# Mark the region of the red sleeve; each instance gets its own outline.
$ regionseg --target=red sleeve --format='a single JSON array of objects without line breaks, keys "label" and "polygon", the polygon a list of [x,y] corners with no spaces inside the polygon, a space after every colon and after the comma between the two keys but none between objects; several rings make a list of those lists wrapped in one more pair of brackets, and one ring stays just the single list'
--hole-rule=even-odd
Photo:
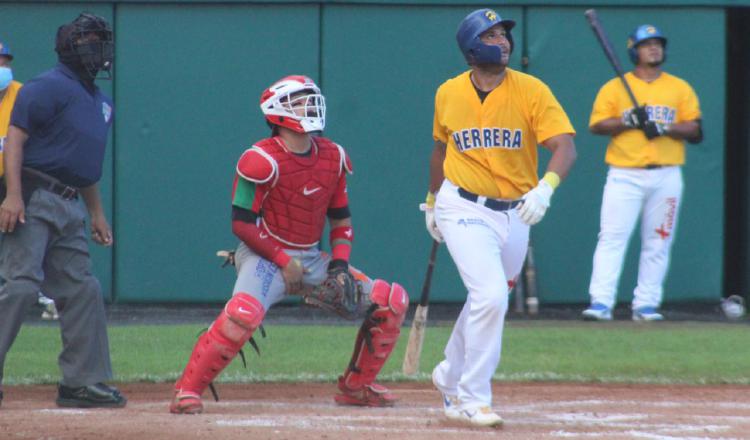
[{"label": "red sleeve", "polygon": [[267,234],[262,232],[260,228],[255,224],[246,222],[241,220],[232,220],[232,227],[233,233],[249,247],[249,248],[262,257],[274,263],[281,268],[285,267],[289,262],[291,258],[278,244],[269,238]]},{"label": "red sleeve", "polygon": [[346,174],[342,173],[340,177],[333,195],[329,204],[328,208],[342,208],[348,206],[348,199],[346,178]]}]

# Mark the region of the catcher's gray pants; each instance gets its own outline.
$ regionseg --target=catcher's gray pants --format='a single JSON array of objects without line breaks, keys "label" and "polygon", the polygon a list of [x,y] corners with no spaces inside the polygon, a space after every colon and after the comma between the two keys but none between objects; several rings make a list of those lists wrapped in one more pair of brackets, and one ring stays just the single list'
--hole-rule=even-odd
[{"label": "catcher's gray pants", "polygon": [[28,308],[35,304],[40,290],[56,301],[59,310],[63,347],[58,359],[64,386],[75,387],[89,385],[112,378],[104,308],[100,284],[91,272],[91,264],[85,232],[86,209],[79,200],[65,200],[59,195],[37,188],[26,207],[25,224],[17,224],[13,233],[3,234],[0,244],[0,359],[0,382],[2,381],[5,358],[18,333]]},{"label": "catcher's gray pants", "polygon": [[[236,250],[235,259],[238,276],[233,291],[233,295],[242,292],[249,294],[262,303],[266,312],[275,304],[284,299],[287,295],[284,280],[280,268],[275,264],[261,257],[248,248],[242,241]],[[306,250],[285,250],[292,257],[298,259],[304,268],[303,283],[309,286],[316,286],[322,283],[327,277],[327,267],[331,259],[329,255],[316,248]],[[364,294],[369,294],[372,288],[372,281],[356,269],[350,267],[351,271],[362,276]]]}]

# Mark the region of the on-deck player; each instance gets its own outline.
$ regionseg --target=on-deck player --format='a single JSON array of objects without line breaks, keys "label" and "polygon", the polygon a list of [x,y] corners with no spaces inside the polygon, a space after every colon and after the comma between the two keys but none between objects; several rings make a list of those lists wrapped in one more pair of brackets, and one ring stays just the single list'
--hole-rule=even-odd
[{"label": "on-deck player", "polygon": [[[310,78],[298,75],[283,78],[264,91],[261,97],[261,108],[272,131],[272,137],[257,142],[241,156],[236,168],[232,205],[232,230],[241,241],[235,255],[238,275],[232,297],[211,327],[198,340],[182,376],[175,385],[175,394],[169,410],[173,413],[200,413],[203,409],[201,395],[214,378],[228,365],[262,322],[267,310],[288,295],[302,293],[307,288],[323,284],[327,274],[341,269],[350,271],[362,284],[362,290],[371,303],[357,337],[351,361],[338,382],[339,393],[334,398],[339,405],[392,406],[396,399],[386,388],[373,382],[395,346],[408,304],[408,295],[400,285],[372,279],[348,266],[353,234],[346,187],[346,174],[352,172],[352,165],[343,148],[329,139],[315,135],[325,127],[325,102],[319,88]],[[331,255],[323,253],[317,248],[327,217],[330,225]]]},{"label": "on-deck player", "polygon": [[640,215],[642,244],[637,284],[632,305],[632,320],[661,321],[664,316],[658,311],[663,295],[663,282],[665,278],[682,198],[683,183],[681,169],[685,161],[684,142],[697,143],[702,140],[699,101],[691,86],[684,80],[663,71],[661,67],[666,58],[667,39],[657,27],[645,24],[636,28],[628,38],[628,54],[636,69],[624,76],[641,106],[634,108],[619,78],[612,79],[601,88],[594,102],[589,125],[592,133],[611,136],[605,159],[609,169],[603,195],[598,243],[594,254],[592,275],[589,290],[592,304],[582,314],[586,320],[611,320],[621,268],[629,239]]},{"label": "on-deck player", "polygon": [[[527,250],[529,227],[542,219],[555,189],[573,165],[576,155],[573,139],[575,132],[562,108],[546,85],[538,79],[507,67],[513,44],[511,31],[516,22],[503,19],[491,9],[480,9],[469,14],[461,23],[457,33],[458,44],[471,69],[442,84],[436,93],[433,133],[435,143],[430,162],[430,180],[426,203],[426,219],[428,231],[437,241],[444,239],[468,292],[467,298],[445,349],[445,358],[433,371],[433,382],[443,395],[445,416],[477,426],[500,426],[503,419],[492,410],[491,380],[500,360],[504,319],[508,303],[509,286],[520,271]],[[553,153],[542,181],[537,176],[537,147],[540,143]]]}]

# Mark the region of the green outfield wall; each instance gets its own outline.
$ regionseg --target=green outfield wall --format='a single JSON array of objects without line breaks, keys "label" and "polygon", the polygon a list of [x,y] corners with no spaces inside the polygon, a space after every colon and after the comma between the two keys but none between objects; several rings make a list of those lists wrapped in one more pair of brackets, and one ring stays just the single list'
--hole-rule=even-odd
[{"label": "green outfield wall", "polygon": [[[102,190],[116,238],[112,249],[94,248],[95,269],[110,299],[119,302],[213,302],[227,299],[235,279],[232,269],[220,269],[215,250],[236,246],[230,230],[230,193],[236,159],[252,142],[269,134],[257,104],[261,90],[290,72],[310,75],[322,85],[328,107],[326,134],[347,148],[355,167],[348,186],[356,233],[353,263],[371,276],[403,283],[415,301],[420,291],[430,244],[418,206],[426,192],[434,92],[441,82],[467,69],[453,38],[458,22],[478,5],[494,5],[490,2],[308,1],[244,1],[0,2],[0,39],[13,47],[15,74],[22,82],[53,65],[55,28],[87,9],[113,20],[116,38],[115,80],[101,83],[115,98],[115,123],[106,161]],[[542,303],[586,303],[606,168],[603,162],[606,139],[588,134],[587,121],[595,93],[613,74],[582,14],[594,4],[626,66],[625,37],[637,25],[648,22],[658,25],[669,38],[667,70],[691,82],[701,100],[706,138],[700,146],[689,146],[685,177],[685,196],[665,292],[666,301],[713,300],[721,296],[723,273],[726,68],[725,6],[750,6],[750,2],[630,2],[627,8],[612,2],[519,2],[496,8],[503,17],[517,20],[511,67],[537,76],[550,86],[577,128],[578,161],[569,178],[556,193],[546,219],[531,231]],[[465,292],[445,248],[439,251],[433,288],[435,301],[463,301]],[[634,236],[620,283],[620,300],[629,301],[636,281],[638,241]],[[549,154],[542,152],[541,172]]]}]

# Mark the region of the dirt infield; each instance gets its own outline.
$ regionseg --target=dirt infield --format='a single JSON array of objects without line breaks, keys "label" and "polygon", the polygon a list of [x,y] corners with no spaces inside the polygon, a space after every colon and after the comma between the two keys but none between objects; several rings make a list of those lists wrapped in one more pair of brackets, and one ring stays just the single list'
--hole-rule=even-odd
[{"label": "dirt infield", "polygon": [[428,439],[502,438],[511,439],[563,438],[728,439],[750,438],[750,386],[675,386],[500,383],[495,385],[495,407],[507,421],[501,430],[468,428],[444,421],[438,393],[427,383],[407,383],[389,384],[402,399],[395,408],[383,409],[338,407],[332,401],[333,384],[219,384],[222,402],[207,401],[205,414],[193,416],[175,416],[167,412],[170,384],[119,384],[129,399],[128,407],[117,410],[86,410],[58,409],[54,404],[55,390],[54,386],[12,386],[5,389],[5,400],[0,411],[0,439],[88,440],[219,439],[333,440],[359,438]]}]

